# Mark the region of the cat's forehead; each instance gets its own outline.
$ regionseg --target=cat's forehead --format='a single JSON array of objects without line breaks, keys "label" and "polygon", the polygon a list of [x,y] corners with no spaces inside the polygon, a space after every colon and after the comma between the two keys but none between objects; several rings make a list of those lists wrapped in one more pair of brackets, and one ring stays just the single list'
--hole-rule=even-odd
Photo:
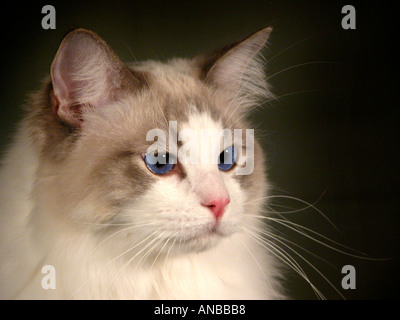
[{"label": "cat's forehead", "polygon": [[171,135],[178,135],[180,131],[189,129],[197,132],[206,129],[214,129],[221,130],[223,127],[223,123],[217,112],[211,112],[210,104],[204,99],[200,100],[191,98],[185,95],[181,96],[165,92],[160,93],[150,89],[134,95],[129,95],[95,114],[88,116],[84,129],[88,136],[92,136],[94,139],[102,141],[103,146],[105,144],[109,145],[111,149],[121,149],[134,150],[139,153],[145,153],[149,146],[153,144],[155,140],[152,136],[152,132],[161,132],[168,142]]},{"label": "cat's forehead", "polygon": [[[154,62],[149,62],[131,67],[136,72],[141,72],[146,83],[141,90],[131,92],[120,100],[101,111],[98,121],[87,121],[93,123],[92,132],[94,136],[103,135],[103,141],[109,141],[110,146],[123,143],[125,149],[133,149],[140,153],[145,153],[150,144],[154,143],[154,139],[149,139],[149,133],[154,129],[163,131],[168,141],[171,133],[178,134],[182,130],[188,129],[193,131],[230,129],[239,127],[234,123],[234,118],[227,112],[228,102],[201,81],[195,77],[188,63],[183,60],[178,60],[169,64]],[[170,123],[176,123],[176,133]],[[107,133],[103,128],[111,128]]]},{"label": "cat's forehead", "polygon": [[195,132],[199,134],[200,133],[206,130],[216,130],[221,131],[224,127],[222,123],[221,119],[214,119],[210,113],[206,111],[199,111],[194,104],[187,107],[192,110],[189,114],[187,120],[181,122],[179,126],[181,130],[187,130]]},{"label": "cat's forehead", "polygon": [[203,114],[208,114],[213,121],[221,121],[226,122],[226,114],[223,107],[227,102],[219,95],[196,76],[196,72],[189,61],[182,59],[174,59],[167,63],[163,63],[150,61],[135,67],[135,70],[145,74],[147,96],[148,103],[144,102],[143,108],[142,112],[149,112],[154,111],[169,121],[186,122],[194,115]]}]

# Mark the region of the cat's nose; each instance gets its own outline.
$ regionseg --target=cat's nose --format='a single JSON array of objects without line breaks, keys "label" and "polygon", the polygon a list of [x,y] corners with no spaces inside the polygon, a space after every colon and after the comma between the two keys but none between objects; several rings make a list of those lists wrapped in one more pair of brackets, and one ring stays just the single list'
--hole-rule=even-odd
[{"label": "cat's nose", "polygon": [[222,197],[224,198],[219,198],[213,199],[204,203],[202,203],[202,205],[208,207],[211,211],[217,221],[221,218],[224,212],[225,208],[230,202],[230,201],[229,197]]}]

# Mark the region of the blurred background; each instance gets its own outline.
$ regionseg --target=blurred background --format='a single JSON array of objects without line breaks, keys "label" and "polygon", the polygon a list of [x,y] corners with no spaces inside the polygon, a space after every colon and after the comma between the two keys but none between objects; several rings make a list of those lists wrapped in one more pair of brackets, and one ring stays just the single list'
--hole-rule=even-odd
[{"label": "blurred background", "polygon": [[[330,299],[387,299],[397,298],[399,279],[399,240],[400,214],[398,197],[399,171],[399,104],[396,99],[399,82],[396,19],[392,5],[385,1],[208,1],[113,1],[34,2],[34,4],[1,3],[1,11],[6,19],[1,20],[1,29],[0,148],[4,150],[21,115],[21,108],[29,93],[40,88],[41,81],[48,73],[54,55],[63,36],[73,28],[82,27],[93,30],[106,40],[124,61],[152,59],[164,60],[174,57],[190,57],[242,38],[268,25],[275,27],[265,54],[270,81],[277,99],[256,110],[252,117],[268,158],[269,178],[275,187],[272,194],[281,196],[272,199],[269,210],[274,217],[287,219],[365,254],[342,247],[305,229],[300,229],[328,245],[314,241],[294,230],[277,222],[270,221],[277,234],[291,241],[278,244],[299,263],[313,285]],[[308,282],[288,268],[285,286],[292,298],[299,299],[316,299],[315,295]],[[343,30],[341,8],[348,3],[356,8],[356,30]],[[56,30],[43,30],[41,9],[48,3],[56,8]],[[356,290],[344,290],[341,286],[343,265],[353,265],[356,271]],[[361,257],[356,257],[333,250],[330,246]],[[325,219],[321,211],[336,227]]]}]

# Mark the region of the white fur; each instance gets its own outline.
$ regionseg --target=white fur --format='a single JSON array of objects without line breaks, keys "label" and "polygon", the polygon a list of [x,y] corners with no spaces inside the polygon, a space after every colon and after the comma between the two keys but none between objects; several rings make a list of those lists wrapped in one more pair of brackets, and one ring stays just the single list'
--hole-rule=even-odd
[{"label": "white fur", "polygon": [[[220,239],[207,250],[176,250],[166,245],[157,259],[140,260],[143,255],[138,255],[127,265],[127,259],[135,256],[141,247],[137,247],[126,255],[120,255],[145,236],[162,227],[167,233],[181,232],[182,239],[188,235],[202,232],[201,227],[212,221],[212,215],[204,208],[191,215],[193,208],[198,207],[198,200],[188,184],[180,184],[172,178],[158,182],[144,195],[140,197],[119,216],[119,222],[132,222],[137,225],[148,223],[148,227],[116,232],[130,226],[122,225],[109,234],[97,234],[84,226],[76,225],[53,214],[52,203],[44,203],[32,198],[38,159],[31,147],[25,129],[21,129],[6,158],[1,173],[1,196],[0,289],[0,297],[8,299],[195,299],[273,299],[281,297],[276,288],[276,268],[266,253],[241,231],[240,217],[245,199],[241,198],[238,185],[225,176],[226,186],[232,196],[232,208],[224,216],[225,222],[223,230],[228,236]],[[56,290],[44,290],[40,284],[44,276],[40,271],[44,265],[53,265],[56,271]],[[159,208],[175,208],[180,210],[163,210]]]},{"label": "white fur", "polygon": [[[232,171],[220,172],[216,164],[185,165],[185,175],[173,174],[158,178],[148,171],[142,158],[136,154],[130,158],[141,175],[147,175],[152,184],[142,194],[131,196],[124,206],[115,206],[106,199],[109,190],[94,178],[101,160],[112,157],[122,140],[131,140],[137,122],[144,121],[136,111],[146,106],[149,117],[157,116],[151,107],[152,103],[158,105],[157,92],[166,92],[175,97],[182,97],[191,92],[209,92],[193,76],[184,60],[176,60],[166,65],[149,62],[144,68],[152,72],[157,90],[121,99],[102,108],[93,108],[84,113],[79,138],[69,147],[68,152],[56,160],[50,155],[38,155],[38,141],[31,141],[34,129],[22,124],[4,160],[0,173],[0,298],[5,299],[272,299],[283,298],[278,283],[279,272],[272,258],[253,236],[249,236],[248,230],[262,231],[261,220],[253,217],[260,214],[267,186],[263,176],[262,164],[258,167],[257,180],[250,193],[244,189]],[[67,37],[56,58],[52,71],[56,97],[67,112],[71,103],[85,103],[107,99],[107,73],[121,71],[119,63],[101,41],[92,33],[80,30]],[[221,59],[210,73],[224,90],[239,92],[233,98],[248,96],[250,90],[256,97],[267,92],[257,53],[265,43],[270,31],[266,28],[247,40]],[[180,129],[191,129],[200,135],[201,129],[223,129],[221,123],[215,122],[208,113],[188,101],[189,119],[186,123],[179,123]],[[217,223],[209,208],[201,204],[203,197],[231,197],[223,215]],[[56,289],[43,289],[42,284],[44,265],[54,266],[56,273]],[[86,68],[70,69],[70,61],[83,62]],[[114,192],[132,191],[129,183]],[[212,150],[202,147],[199,153],[211,156]],[[227,107],[224,99],[215,104],[220,108]],[[236,88],[228,88],[232,79]],[[64,119],[70,120],[74,117],[67,114]],[[100,62],[108,59],[108,65]]]}]

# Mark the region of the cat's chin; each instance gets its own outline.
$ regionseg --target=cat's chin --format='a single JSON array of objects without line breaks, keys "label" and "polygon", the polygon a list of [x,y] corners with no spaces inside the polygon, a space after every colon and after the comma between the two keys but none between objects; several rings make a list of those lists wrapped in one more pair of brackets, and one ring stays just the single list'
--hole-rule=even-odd
[{"label": "cat's chin", "polygon": [[178,250],[182,253],[188,253],[192,252],[197,253],[205,251],[210,249],[214,247],[220,243],[222,239],[226,236],[219,232],[213,231],[205,232],[205,233],[188,238],[181,240],[178,246]]}]

